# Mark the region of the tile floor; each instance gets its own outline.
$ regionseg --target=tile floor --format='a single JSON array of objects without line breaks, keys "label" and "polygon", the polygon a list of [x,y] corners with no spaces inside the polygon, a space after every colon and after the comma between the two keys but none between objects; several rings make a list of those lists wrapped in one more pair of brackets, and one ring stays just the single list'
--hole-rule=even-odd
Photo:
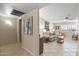
[{"label": "tile floor", "polygon": [[54,42],[46,43],[44,45],[44,51],[43,55],[46,56],[76,56],[77,55],[77,51],[78,47],[77,41],[73,40],[72,39],[72,33],[67,32],[66,34],[66,38],[65,39],[64,44],[60,44],[55,41]]},{"label": "tile floor", "polygon": [[[77,48],[78,48],[77,41],[71,39],[71,33],[68,32],[66,35],[66,36],[64,44],[58,44],[56,41],[49,43],[44,44],[44,51],[43,56],[76,56]],[[19,46],[17,45],[19,44],[14,43],[16,44],[12,44],[4,46],[0,46],[0,56],[33,56],[31,54],[23,49]]]},{"label": "tile floor", "polygon": [[11,44],[3,46],[0,47],[0,56],[33,56],[31,54],[23,49],[17,44],[15,43],[16,44]]}]

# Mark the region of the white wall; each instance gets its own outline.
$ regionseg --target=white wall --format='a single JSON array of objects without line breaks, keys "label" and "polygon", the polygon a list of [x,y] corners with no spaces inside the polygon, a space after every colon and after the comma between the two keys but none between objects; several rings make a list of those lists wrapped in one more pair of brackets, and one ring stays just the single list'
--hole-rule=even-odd
[{"label": "white wall", "polygon": [[[22,16],[22,47],[26,50],[30,51],[33,55],[39,55],[39,10],[37,9],[34,10]],[[33,16],[33,35],[26,35],[28,34],[24,32],[24,28],[25,22],[26,21],[28,20],[26,19],[32,16]]]},{"label": "white wall", "polygon": [[[43,35],[45,28],[45,21],[47,21],[47,20],[40,18],[39,19],[39,30],[40,36],[44,36]],[[53,23],[52,23],[48,21],[49,23],[49,28],[51,32],[53,29]],[[40,15],[39,14],[39,16],[40,16]]]},{"label": "white wall", "polygon": [[8,17],[2,16],[0,14],[0,46],[4,46],[5,45],[17,43],[17,18]]},{"label": "white wall", "polygon": [[[78,24],[79,24],[79,4],[78,4],[78,13],[77,13],[77,17],[78,17]],[[78,38],[78,56],[79,56],[79,38]],[[79,37],[79,31],[78,31],[78,37]],[[79,26],[79,25],[78,25]]]}]

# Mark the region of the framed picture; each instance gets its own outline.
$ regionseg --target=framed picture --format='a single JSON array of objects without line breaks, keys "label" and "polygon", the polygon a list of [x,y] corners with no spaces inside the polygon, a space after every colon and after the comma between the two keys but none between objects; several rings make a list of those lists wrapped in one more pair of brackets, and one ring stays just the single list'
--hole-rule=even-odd
[{"label": "framed picture", "polygon": [[49,31],[49,22],[47,21],[45,21],[45,27],[46,31]]},{"label": "framed picture", "polygon": [[29,35],[33,35],[33,16],[28,18],[27,19],[25,22],[25,33],[27,33]]},{"label": "framed picture", "polygon": [[60,26],[55,26],[55,30],[59,30],[60,28]]}]

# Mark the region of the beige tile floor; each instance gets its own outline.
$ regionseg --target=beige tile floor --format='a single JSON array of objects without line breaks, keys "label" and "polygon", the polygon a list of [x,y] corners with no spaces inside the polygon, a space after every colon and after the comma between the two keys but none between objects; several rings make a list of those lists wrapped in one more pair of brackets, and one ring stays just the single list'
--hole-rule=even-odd
[{"label": "beige tile floor", "polygon": [[11,44],[3,46],[0,46],[0,56],[33,56],[31,54],[23,49],[17,44],[15,43],[16,44]]},{"label": "beige tile floor", "polygon": [[[72,33],[68,33],[70,32],[66,33],[66,36],[64,44],[59,44],[55,41],[50,43],[44,44],[44,51],[43,56],[76,56],[77,49],[78,47],[77,48],[78,44],[77,46],[77,41],[71,39],[71,37]],[[15,43],[16,44],[11,44],[3,46],[0,46],[0,56],[33,56],[31,54],[23,49],[17,44]]]},{"label": "beige tile floor", "polygon": [[65,44],[61,44],[57,43],[57,41],[52,42],[48,43],[45,43],[44,46],[44,51],[43,55],[46,56],[76,56],[77,55],[77,51],[78,47],[77,41],[73,40],[72,39],[72,33],[70,32],[71,33],[67,32],[66,33],[66,37],[64,43]]}]

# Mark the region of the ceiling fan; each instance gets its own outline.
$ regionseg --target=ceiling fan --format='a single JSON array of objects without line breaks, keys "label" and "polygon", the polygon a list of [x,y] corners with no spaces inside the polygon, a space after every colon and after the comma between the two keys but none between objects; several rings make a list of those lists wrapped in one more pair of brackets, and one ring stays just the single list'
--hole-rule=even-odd
[{"label": "ceiling fan", "polygon": [[71,19],[67,16],[64,18],[67,20]]},{"label": "ceiling fan", "polygon": [[70,16],[72,15],[69,14],[65,17],[63,18],[66,20],[70,20]]}]

